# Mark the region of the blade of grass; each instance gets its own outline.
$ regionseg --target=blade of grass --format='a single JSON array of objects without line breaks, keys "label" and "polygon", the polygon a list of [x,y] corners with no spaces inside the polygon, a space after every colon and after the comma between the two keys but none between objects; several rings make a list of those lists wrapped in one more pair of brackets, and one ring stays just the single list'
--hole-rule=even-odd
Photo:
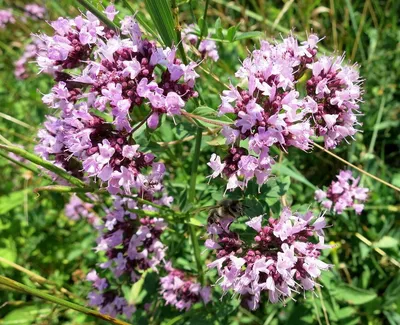
[{"label": "blade of grass", "polygon": [[206,2],[203,17],[203,24],[201,29],[199,38],[196,45],[197,49],[199,46],[201,41],[205,35],[204,36],[206,29],[206,25],[207,13],[209,4],[209,0],[206,0]]},{"label": "blade of grass", "polygon": [[[224,0],[211,0],[215,3],[223,5],[227,7],[228,8],[243,14],[254,19],[255,20],[268,26],[272,28],[272,27],[274,23],[268,19],[264,19],[264,17],[250,10],[244,8],[236,4],[232,1],[233,2],[227,2]],[[276,30],[285,34],[290,34],[291,30],[282,26],[278,25],[274,27],[276,28]],[[321,53],[329,51],[326,48],[319,44],[318,46],[321,51]],[[307,38],[305,36],[296,34],[298,39],[303,41]]]},{"label": "blade of grass", "polygon": [[277,17],[273,23],[272,27],[272,31],[275,30],[276,27],[279,23],[285,14],[289,9],[293,3],[295,1],[293,0],[289,0],[289,1],[285,3],[283,7],[280,11]]},{"label": "blade of grass", "polygon": [[33,191],[36,193],[42,191],[56,192],[63,193],[87,193],[94,192],[94,189],[89,187],[85,187],[81,188],[82,187],[74,187],[59,185],[49,185],[51,186],[46,186],[35,188]]},{"label": "blade of grass", "polygon": [[174,23],[169,1],[167,0],[145,0],[145,6],[151,17],[153,22],[165,45],[171,47],[172,45],[177,43],[174,26]]},{"label": "blade of grass", "polygon": [[77,178],[73,176],[64,170],[56,166],[52,163],[44,160],[36,155],[32,154],[21,148],[15,146],[5,145],[0,145],[0,149],[10,152],[12,152],[36,164],[41,166],[50,171],[56,174],[66,180],[71,184],[81,188],[86,187],[85,183]]},{"label": "blade of grass", "polygon": [[[197,172],[199,161],[201,148],[202,136],[202,132],[199,127],[196,132],[196,137],[195,144],[194,153],[191,172],[190,185],[188,193],[188,203],[195,203],[196,193],[196,188]],[[200,249],[197,236],[196,231],[194,227],[190,222],[191,215],[190,217],[189,213],[187,217],[188,226],[193,247],[194,255],[198,271],[199,281],[204,286],[204,281],[203,264],[201,260],[200,253]]]},{"label": "blade of grass", "polygon": [[359,27],[357,31],[356,37],[352,51],[351,57],[351,61],[354,61],[356,55],[362,32],[366,18],[366,15],[368,10],[369,4],[369,0],[366,0],[364,6],[362,13]]},{"label": "blade of grass", "polygon": [[[0,262],[6,264],[15,269],[19,271],[28,275],[31,280],[40,284],[46,284],[54,287],[58,287],[57,283],[56,283],[45,278],[31,271],[20,265],[6,259],[2,257],[0,257]],[[61,287],[62,288],[58,288],[61,292],[66,294],[70,296],[72,298],[77,298],[81,299],[65,288]]]},{"label": "blade of grass", "polygon": [[0,117],[1,117],[12,122],[17,124],[23,127],[33,131],[35,130],[35,128],[24,122],[20,121],[20,120],[13,117],[7,114],[0,112]]},{"label": "blade of grass", "polygon": [[335,9],[334,0],[330,0],[330,15],[332,23],[332,32],[334,44],[334,48],[335,50],[339,50],[338,47],[338,42],[337,29],[336,18]]},{"label": "blade of grass", "polygon": [[[350,16],[350,18],[353,30],[355,35],[357,35],[358,29],[357,20],[356,22],[355,13],[353,7],[350,0],[345,0],[346,5],[348,8]],[[360,44],[360,50],[362,61],[365,61],[366,57],[364,48],[362,42]]]},{"label": "blade of grass", "polygon": [[365,244],[370,247],[372,247],[378,253],[382,256],[384,257],[388,257],[390,262],[399,268],[400,268],[400,262],[391,257],[386,254],[386,252],[379,248],[378,247],[373,247],[373,246],[373,243],[370,241],[365,237],[359,233],[355,233],[355,236]]},{"label": "blade of grass", "polygon": [[34,173],[39,174],[40,172],[40,170],[34,166],[30,166],[24,163],[20,162],[16,160],[11,157],[10,157],[6,154],[0,151],[0,156],[1,156],[6,159],[21,167],[31,171]]},{"label": "blade of grass", "polygon": [[35,288],[30,287],[18,282],[4,276],[0,276],[0,285],[4,285],[5,287],[9,288],[31,295],[38,297],[45,300],[65,307],[69,309],[72,309],[77,311],[109,322],[113,324],[120,325],[130,325],[129,323],[119,320],[107,315],[102,314],[95,310],[76,304],[64,299],[59,298],[53,295],[48,294],[42,291]]},{"label": "blade of grass", "polygon": [[[373,153],[378,133],[379,128],[377,127],[381,122],[385,105],[386,98],[387,97],[383,96],[379,107],[377,119],[375,124],[374,125],[373,132],[368,150],[368,156],[369,156]],[[366,170],[369,170],[370,162],[369,160],[366,164]],[[360,183],[361,183],[361,186],[364,182],[364,175],[362,175]]]}]

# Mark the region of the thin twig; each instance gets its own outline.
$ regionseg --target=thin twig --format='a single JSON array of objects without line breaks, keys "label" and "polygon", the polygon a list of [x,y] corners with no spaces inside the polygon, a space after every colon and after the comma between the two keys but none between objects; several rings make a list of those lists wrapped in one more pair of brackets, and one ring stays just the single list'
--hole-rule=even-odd
[{"label": "thin twig", "polygon": [[31,130],[35,130],[35,128],[24,122],[7,114],[0,112],[0,117],[1,117],[12,122],[17,124],[23,127]]},{"label": "thin twig", "polygon": [[383,184],[399,192],[400,192],[400,188],[397,187],[381,179],[376,176],[371,174],[360,168],[352,164],[346,160],[342,158],[328,150],[318,144],[314,142],[313,141],[313,145],[337,159],[342,162],[346,164],[355,169],[361,173],[366,175],[366,176],[370,177]]},{"label": "thin twig", "polygon": [[323,312],[326,324],[326,325],[330,325],[329,319],[325,305],[322,295],[321,288],[320,290],[320,286],[317,286],[318,295],[320,299],[321,303],[321,305]]},{"label": "thin twig", "polygon": [[23,284],[6,277],[0,275],[0,284],[5,286],[7,288],[13,289],[27,294],[32,295],[59,305],[90,315],[109,322],[113,324],[122,325],[129,325],[128,323],[114,318],[110,316],[102,314],[95,310],[76,304],[64,299],[59,298],[55,296],[42,291],[35,288],[32,288]]},{"label": "thin twig", "polygon": [[399,268],[400,268],[400,263],[396,260],[393,258],[389,256],[381,249],[377,247],[373,247],[373,245],[373,243],[366,238],[364,236],[357,232],[356,234],[355,232],[355,236],[368,246],[375,248],[373,249],[382,256],[384,257],[388,257],[390,262]]},{"label": "thin twig", "polygon": [[204,72],[209,75],[215,80],[227,88],[229,88],[229,85],[226,84],[218,78],[215,74],[208,70],[207,70],[200,65],[198,67]]},{"label": "thin twig", "polygon": [[182,111],[182,115],[186,116],[187,117],[191,117],[191,118],[199,120],[207,123],[219,126],[230,125],[233,123],[227,122],[217,122],[213,120],[205,118],[201,116],[197,115],[184,111]]},{"label": "thin twig", "polygon": [[0,262],[4,263],[17,270],[26,274],[30,277],[30,279],[40,284],[47,284],[55,287],[61,291],[63,293],[73,298],[77,298],[77,296],[72,293],[65,288],[62,287],[58,288],[56,283],[45,278],[27,269],[22,266],[17,264],[2,257],[0,257]]},{"label": "thin twig", "polygon": [[[166,142],[157,142],[157,144],[163,147],[165,147],[178,144],[185,142],[187,142],[193,140],[195,137],[195,135],[193,135],[184,138],[172,141]],[[221,130],[219,129],[221,128],[218,128],[203,132],[202,131],[202,135],[205,136],[214,134]]]}]

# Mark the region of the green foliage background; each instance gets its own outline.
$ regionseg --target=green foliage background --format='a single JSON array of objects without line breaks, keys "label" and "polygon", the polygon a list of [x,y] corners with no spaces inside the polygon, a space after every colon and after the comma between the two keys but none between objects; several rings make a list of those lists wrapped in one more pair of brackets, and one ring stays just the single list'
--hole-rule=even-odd
[{"label": "green foliage background", "polygon": [[[207,105],[215,110],[219,104],[219,94],[233,76],[241,61],[257,43],[260,36],[270,39],[287,35],[292,30],[301,39],[311,30],[326,38],[321,43],[322,52],[345,52],[348,59],[359,62],[364,82],[364,102],[362,106],[362,130],[351,144],[343,144],[334,152],[350,162],[400,188],[400,99],[399,95],[400,59],[399,1],[360,0],[318,1],[209,0],[206,30],[218,40],[220,59],[217,63],[203,63],[206,72],[200,70],[199,91]],[[361,217],[350,211],[340,216],[327,216],[332,227],[327,229],[328,241],[337,246],[323,258],[334,265],[332,272],[326,272],[321,280],[322,287],[315,295],[297,296],[297,302],[287,301],[286,306],[264,303],[257,312],[251,313],[240,307],[237,298],[228,296],[219,301],[220,292],[213,293],[216,303],[207,309],[198,306],[185,315],[156,303],[151,312],[137,311],[132,323],[200,324],[400,324],[400,264],[399,239],[400,193],[364,176],[361,183],[371,189],[371,196]],[[34,194],[33,189],[50,183],[42,174],[23,169],[0,155],[0,258],[13,262],[48,279],[52,283],[40,284],[27,274],[0,262],[0,274],[30,286],[83,305],[90,286],[84,279],[85,274],[99,261],[93,250],[96,232],[85,220],[73,221],[66,218],[63,211],[68,195],[49,192]],[[46,114],[53,113],[41,103],[41,94],[50,91],[52,82],[49,77],[36,74],[32,63],[32,76],[23,82],[14,78],[13,63],[21,54],[23,46],[29,41],[29,34],[51,30],[45,22],[19,22],[0,31],[0,140],[20,145],[32,152],[37,131]],[[258,193],[256,188],[249,187],[246,198],[253,203],[249,215],[265,210],[276,213],[281,209],[280,196],[285,195],[286,201],[299,210],[308,208],[312,204],[315,187],[327,186],[344,164],[316,148],[311,154],[291,149],[288,154],[280,155],[276,171],[278,177]],[[181,210],[189,208],[186,200],[193,154],[193,140],[165,146],[158,143],[183,139],[196,133],[194,127],[177,118],[177,126],[167,120],[155,133],[144,132],[139,143],[155,152],[168,167],[167,188]],[[102,324],[101,320],[0,286],[0,324]],[[208,135],[203,138],[196,189],[197,207],[211,205],[222,198],[224,181],[213,181],[208,186],[206,176],[211,173],[206,164],[212,152],[225,152],[220,139]],[[175,219],[165,235],[170,242],[168,253],[177,266],[195,274],[196,268],[185,226]],[[127,295],[140,306],[159,300],[155,285],[158,275],[151,273],[146,276],[141,288],[127,288]],[[202,19],[205,1],[178,1],[181,22],[205,24]],[[77,2],[63,0],[59,1],[44,1],[48,11],[48,21],[63,15],[75,16],[79,9]],[[151,18],[141,1],[116,1],[121,17],[130,13],[125,2],[140,12],[140,17],[155,31]],[[187,110],[212,119],[213,112],[197,108],[192,101]],[[0,9],[24,5],[24,1],[0,1]],[[196,224],[205,223],[206,213],[200,213],[191,220]],[[216,275],[210,271],[208,280],[215,281]],[[101,8],[99,1],[92,1],[97,8]],[[8,115],[24,123],[9,120]],[[70,294],[61,293],[61,287]]]}]

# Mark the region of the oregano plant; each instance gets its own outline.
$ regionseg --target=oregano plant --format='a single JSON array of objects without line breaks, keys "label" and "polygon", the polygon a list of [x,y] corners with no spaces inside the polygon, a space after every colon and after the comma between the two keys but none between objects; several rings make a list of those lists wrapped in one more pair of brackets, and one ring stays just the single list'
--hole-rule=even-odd
[{"label": "oregano plant", "polygon": [[[335,218],[361,215],[372,192],[353,168],[399,192],[398,188],[339,157],[349,168],[341,171],[324,191],[322,184],[315,186],[293,166],[291,156],[298,150],[312,157],[316,149],[337,157],[331,150],[351,144],[363,129],[363,81],[357,64],[349,62],[345,54],[323,50],[324,37],[309,30],[305,38],[299,39],[294,31],[268,36],[262,31],[239,31],[240,24],[223,29],[220,19],[213,21],[207,18],[211,1],[205,0],[203,15],[184,22],[180,18],[180,0],[145,0],[142,11],[134,11],[128,1],[103,6],[80,0],[85,10],[74,16],[57,18],[49,21],[49,31],[35,33],[24,55],[16,65],[16,76],[21,79],[29,78],[26,63],[34,58],[40,73],[48,75],[52,83],[50,92],[42,94],[42,101],[49,109],[38,135],[33,154],[10,143],[1,144],[0,149],[12,153],[14,162],[47,179],[46,185],[35,188],[36,193],[57,192],[69,197],[64,212],[70,220],[87,222],[96,238],[90,249],[96,253],[96,260],[83,276],[89,289],[82,303],[75,304],[0,276],[1,284],[115,324],[135,323],[145,319],[151,324],[192,322],[199,315],[199,321],[226,324],[233,313],[259,315],[269,304],[279,304],[289,309],[303,299],[316,299],[328,290],[333,268],[337,265],[337,243],[329,243],[329,233],[335,230]],[[222,76],[216,66],[227,67],[224,45],[249,41],[254,42]],[[292,188],[292,180],[311,188],[316,197],[296,205],[296,189]],[[0,10],[0,28],[14,21],[10,10]],[[30,6],[24,8],[36,19],[42,19],[46,11]]]}]

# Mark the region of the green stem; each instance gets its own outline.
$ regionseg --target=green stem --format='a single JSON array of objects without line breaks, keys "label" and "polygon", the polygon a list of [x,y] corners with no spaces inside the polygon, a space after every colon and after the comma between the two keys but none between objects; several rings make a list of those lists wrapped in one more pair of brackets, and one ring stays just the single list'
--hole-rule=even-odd
[{"label": "green stem", "polygon": [[127,323],[114,318],[107,315],[104,315],[92,309],[88,308],[82,306],[46,293],[42,291],[25,285],[3,276],[0,276],[0,285],[4,285],[5,287],[19,291],[27,294],[32,295],[51,302],[82,313],[102,319],[109,322],[113,324],[122,325],[130,325]]},{"label": "green stem", "polygon": [[88,187],[74,187],[59,185],[50,185],[48,186],[44,186],[35,188],[34,191],[35,193],[43,191],[53,192],[64,193],[88,193],[93,192],[96,190],[94,188]]},{"label": "green stem", "polygon": [[178,47],[183,63],[187,66],[188,62],[185,51],[183,47],[183,43],[181,37],[181,27],[179,21],[179,9],[176,3],[176,0],[171,0],[171,8],[175,23],[176,38],[178,43]]},{"label": "green stem", "polygon": [[206,0],[205,8],[203,16],[203,24],[201,29],[200,34],[198,41],[196,45],[196,48],[198,48],[203,38],[205,30],[206,24],[207,13],[209,4],[209,0]]},{"label": "green stem", "polygon": [[[378,129],[377,127],[381,122],[383,114],[383,109],[384,111],[386,97],[384,96],[383,96],[381,101],[376,122],[374,126],[373,132],[368,150],[368,152],[367,152],[369,156],[373,153],[378,133]],[[370,164],[370,160],[368,160],[367,164],[366,162],[365,170],[369,171]],[[365,176],[363,175],[362,174],[360,184],[363,185],[364,183]]]},{"label": "green stem", "polygon": [[[196,132],[196,136],[194,152],[194,156],[192,164],[190,184],[188,195],[188,202],[192,204],[195,200],[196,194],[196,187],[197,171],[199,162],[201,145],[202,139],[202,132],[199,127]],[[190,214],[187,215],[188,221],[188,226],[193,247],[194,255],[196,261],[199,277],[200,283],[204,284],[203,264],[201,260],[200,253],[200,249],[198,239],[195,228],[190,222]]]},{"label": "green stem", "polygon": [[39,174],[40,172],[41,171],[34,166],[30,166],[21,162],[18,161],[10,157],[6,154],[0,151],[0,156],[8,160],[21,167],[31,171],[34,173]]}]

